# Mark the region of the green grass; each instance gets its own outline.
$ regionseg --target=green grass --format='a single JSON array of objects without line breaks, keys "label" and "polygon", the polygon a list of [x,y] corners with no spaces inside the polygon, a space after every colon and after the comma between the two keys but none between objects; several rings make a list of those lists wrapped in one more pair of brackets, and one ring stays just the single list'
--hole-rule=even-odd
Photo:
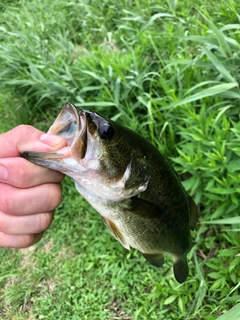
[{"label": "green grass", "polygon": [[125,251],[109,234],[99,216],[78,194],[69,179],[63,180],[64,198],[56,213],[53,224],[38,244],[26,250],[13,250],[1,249],[0,283],[1,319],[161,319],[222,320],[239,317],[240,284],[240,233],[240,143],[239,92],[240,64],[240,6],[237,1],[178,1],[119,0],[113,1],[20,0],[15,2],[4,1],[0,13],[0,131],[5,131],[20,123],[29,123],[43,130],[48,128],[64,104],[69,101],[80,107],[92,109],[116,120],[139,132],[153,143],[171,160],[185,187],[197,202],[200,210],[200,221],[193,235],[196,245],[189,255],[190,277],[180,286],[174,279],[169,258],[161,270],[157,270],[148,265],[137,251]]}]

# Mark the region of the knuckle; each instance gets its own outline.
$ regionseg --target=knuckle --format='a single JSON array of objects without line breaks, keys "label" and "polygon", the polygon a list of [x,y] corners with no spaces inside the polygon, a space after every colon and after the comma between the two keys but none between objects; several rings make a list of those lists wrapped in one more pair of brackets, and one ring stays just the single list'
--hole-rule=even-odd
[{"label": "knuckle", "polygon": [[10,131],[10,133],[13,137],[14,139],[14,135],[21,133],[22,136],[31,137],[31,136],[33,132],[33,127],[29,125],[21,124],[17,126]]},{"label": "knuckle", "polygon": [[5,192],[1,193],[0,198],[0,210],[5,213],[10,213],[11,211],[11,201],[8,196],[7,193],[3,193]]},{"label": "knuckle", "polygon": [[19,125],[12,130],[18,130],[18,132],[20,132],[24,135],[31,134],[33,131],[33,127],[29,125],[21,124]]},{"label": "knuckle", "polygon": [[8,225],[8,218],[7,220],[3,214],[1,214],[1,219],[0,228],[0,232],[4,233],[8,233],[8,228],[9,230]]},{"label": "knuckle", "polygon": [[21,235],[21,238],[19,240],[19,247],[24,248],[26,248],[30,246],[34,243],[34,235],[30,235],[32,234],[28,235]]},{"label": "knuckle", "polygon": [[[26,166],[23,164],[19,163],[17,173],[16,171],[17,177],[15,176],[16,181],[15,182],[15,186],[19,188],[25,188],[27,183],[28,183],[28,175],[26,171]],[[20,158],[19,161],[25,160]]]},{"label": "knuckle", "polygon": [[51,184],[49,187],[48,191],[48,195],[46,198],[46,205],[47,211],[51,211],[55,209],[60,203],[62,198],[62,189],[60,184]]},{"label": "knuckle", "polygon": [[38,225],[38,232],[42,232],[46,230],[46,229],[50,227],[51,223],[52,223],[53,217],[54,212],[46,212],[48,213],[44,213],[37,215],[39,216],[38,219],[38,223],[37,221]]},{"label": "knuckle", "polygon": [[63,173],[57,171],[51,170],[53,173],[53,181],[57,183],[60,183],[64,178],[65,177]]},{"label": "knuckle", "polygon": [[32,126],[23,124],[21,124],[9,131],[9,136],[11,140],[20,143],[24,141],[24,140],[28,140],[29,141],[38,139],[42,132]]},{"label": "knuckle", "polygon": [[57,190],[55,199],[55,207],[57,207],[60,203],[62,199],[62,188],[61,184],[56,184],[56,186]]},{"label": "knuckle", "polygon": [[1,232],[0,233],[0,247],[13,248],[26,248],[34,244],[40,240],[43,234],[44,233],[36,234],[16,235],[9,234]]},{"label": "knuckle", "polygon": [[34,244],[38,241],[39,241],[41,237],[40,238],[38,234],[29,234],[25,235],[21,235],[17,245],[18,245],[19,248],[26,248]]},{"label": "knuckle", "polygon": [[21,124],[19,125],[15,128],[19,128],[21,132],[25,132],[29,131],[30,126],[29,125]]}]

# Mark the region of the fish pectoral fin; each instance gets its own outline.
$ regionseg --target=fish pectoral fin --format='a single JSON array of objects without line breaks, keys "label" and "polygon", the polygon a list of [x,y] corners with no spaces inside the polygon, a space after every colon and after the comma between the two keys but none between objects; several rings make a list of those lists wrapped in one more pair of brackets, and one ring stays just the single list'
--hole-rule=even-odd
[{"label": "fish pectoral fin", "polygon": [[147,162],[146,157],[141,157],[132,153],[131,156],[131,160],[126,169],[122,177],[119,181],[120,184],[124,185],[124,190],[125,194],[128,194],[132,196],[136,195],[146,190],[150,178],[149,167],[149,166]]},{"label": "fish pectoral fin", "polygon": [[124,170],[115,176],[114,179],[110,178],[111,188],[111,198],[119,201],[123,199],[127,199],[135,196],[143,192],[147,189],[148,183],[150,178],[149,167],[145,156],[140,157],[136,155],[136,157],[132,152],[131,156],[130,161],[127,166]]},{"label": "fish pectoral fin", "polygon": [[132,199],[131,197],[131,202],[130,206],[128,210],[132,212],[134,214],[139,216],[143,218],[150,219],[155,219],[159,218],[163,216],[163,211],[161,208],[154,204],[150,202],[145,200],[138,197],[133,197]]},{"label": "fish pectoral fin", "polygon": [[105,224],[110,231],[113,236],[114,236],[116,240],[118,240],[123,247],[129,250],[130,250],[130,246],[129,245],[125,239],[124,236],[120,230],[115,223],[111,220],[106,218],[107,217],[102,217],[103,220]]},{"label": "fish pectoral fin", "polygon": [[183,283],[186,279],[188,275],[189,270],[188,265],[186,258],[187,257],[183,257],[174,261],[173,267],[174,275],[176,279],[179,283]]},{"label": "fish pectoral fin", "polygon": [[164,263],[164,255],[160,253],[155,254],[145,253],[142,252],[142,254],[147,261],[152,265],[156,267],[161,267]]}]

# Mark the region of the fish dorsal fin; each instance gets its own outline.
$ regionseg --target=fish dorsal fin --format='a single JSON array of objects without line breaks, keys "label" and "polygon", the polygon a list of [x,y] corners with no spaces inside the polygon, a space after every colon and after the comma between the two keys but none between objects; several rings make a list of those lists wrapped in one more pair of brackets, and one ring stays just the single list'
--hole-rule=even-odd
[{"label": "fish dorsal fin", "polygon": [[112,220],[105,218],[107,217],[102,217],[105,224],[110,231],[111,233],[115,238],[117,240],[120,242],[122,246],[129,250],[130,250],[130,246],[129,245],[125,239],[124,236],[121,231],[117,226]]},{"label": "fish dorsal fin", "polygon": [[198,210],[196,205],[194,201],[191,196],[188,196],[189,212],[189,225],[191,230],[194,230],[198,221]]}]

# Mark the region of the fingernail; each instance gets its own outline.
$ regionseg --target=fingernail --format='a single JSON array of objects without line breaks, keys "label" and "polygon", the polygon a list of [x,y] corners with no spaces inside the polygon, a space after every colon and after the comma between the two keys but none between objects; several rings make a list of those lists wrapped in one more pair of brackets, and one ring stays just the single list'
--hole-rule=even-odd
[{"label": "fingernail", "polygon": [[8,171],[5,166],[1,165],[0,166],[0,181],[6,181],[8,178]]},{"label": "fingernail", "polygon": [[62,137],[54,135],[44,134],[40,137],[40,141],[43,142],[43,143],[53,147],[53,146],[57,146],[58,144],[62,143],[63,139]]}]

